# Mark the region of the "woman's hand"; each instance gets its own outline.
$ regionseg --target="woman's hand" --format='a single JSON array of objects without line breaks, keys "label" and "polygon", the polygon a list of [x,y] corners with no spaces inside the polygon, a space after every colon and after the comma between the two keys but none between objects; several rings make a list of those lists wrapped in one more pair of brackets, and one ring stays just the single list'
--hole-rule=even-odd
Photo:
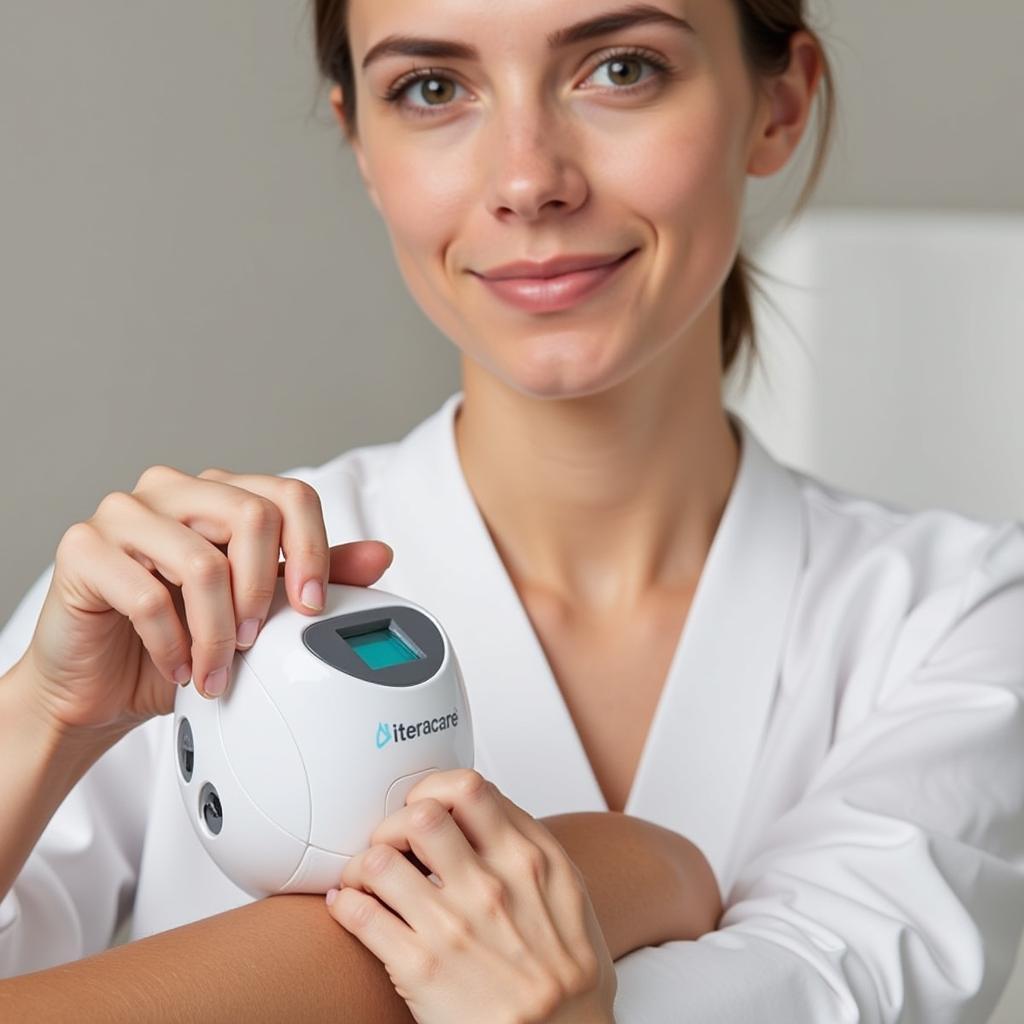
[{"label": "woman's hand", "polygon": [[[317,612],[302,602],[327,581],[369,586],[388,566],[393,552],[376,540],[328,547],[318,492],[303,481],[269,475],[241,475],[210,468],[195,477],[165,465],[147,468],[131,493],[117,491],[105,496],[93,516],[68,528],[56,551],[54,574],[30,645],[24,657],[36,707],[58,733],[92,736],[107,743],[145,719],[172,710],[176,685],[193,679],[200,692],[209,697],[223,693],[236,649],[250,646],[269,609],[278,576],[284,573],[290,603],[311,616]],[[287,561],[278,564],[282,548]]]},{"label": "woman's hand", "polygon": [[[612,1021],[616,979],[613,963],[580,872],[548,829],[504,796],[476,770],[458,769],[426,775],[407,795],[406,806],[388,816],[374,832],[369,849],[349,860],[341,875],[342,888],[328,894],[329,913],[383,962],[396,989],[419,1024],[468,1024],[537,1021],[552,1024],[599,1024]],[[408,851],[433,874],[428,878],[404,853]]]}]

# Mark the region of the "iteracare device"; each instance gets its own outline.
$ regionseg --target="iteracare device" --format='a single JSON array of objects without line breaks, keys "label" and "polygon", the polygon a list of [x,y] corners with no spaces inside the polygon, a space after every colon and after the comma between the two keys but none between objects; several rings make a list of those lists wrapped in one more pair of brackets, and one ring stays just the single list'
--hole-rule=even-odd
[{"label": "iteracare device", "polygon": [[175,769],[186,812],[203,846],[228,878],[255,898],[286,892],[322,893],[337,885],[346,861],[369,846],[370,836],[383,819],[403,806],[407,792],[429,772],[473,766],[473,738],[465,689],[455,654],[437,619],[412,602],[374,588],[327,584],[324,610],[314,617],[298,612],[289,604],[281,577],[266,620],[252,648],[235,652],[226,695],[212,700],[200,696],[192,684],[178,690],[173,716]]}]

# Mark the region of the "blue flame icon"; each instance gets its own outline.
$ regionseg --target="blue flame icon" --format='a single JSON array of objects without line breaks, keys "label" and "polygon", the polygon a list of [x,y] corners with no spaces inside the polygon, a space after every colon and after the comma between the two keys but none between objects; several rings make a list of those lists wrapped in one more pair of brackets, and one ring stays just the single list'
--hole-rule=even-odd
[{"label": "blue flame icon", "polygon": [[383,748],[392,738],[392,733],[390,728],[385,722],[379,722],[376,737],[376,743],[377,749]]}]

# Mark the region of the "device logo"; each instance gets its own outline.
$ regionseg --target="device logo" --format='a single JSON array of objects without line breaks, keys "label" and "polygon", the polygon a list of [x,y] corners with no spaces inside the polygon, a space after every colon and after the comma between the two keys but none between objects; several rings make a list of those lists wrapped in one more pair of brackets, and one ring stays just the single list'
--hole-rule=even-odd
[{"label": "device logo", "polygon": [[376,746],[378,750],[384,747],[391,742],[402,742],[458,726],[458,713],[456,709],[442,716],[411,723],[394,723],[390,726],[384,722],[378,722],[376,734]]}]

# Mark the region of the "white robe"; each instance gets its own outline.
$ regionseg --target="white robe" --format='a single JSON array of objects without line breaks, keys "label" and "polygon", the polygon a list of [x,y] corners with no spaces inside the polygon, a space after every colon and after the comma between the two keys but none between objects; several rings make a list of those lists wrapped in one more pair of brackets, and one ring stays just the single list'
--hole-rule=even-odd
[{"label": "white robe", "polygon": [[[935,1024],[984,1020],[996,1005],[1014,963],[1024,912],[1024,524],[975,520],[947,510],[907,511],[838,490],[775,461],[739,416],[731,414],[743,437],[738,475],[708,556],[652,722],[625,811],[685,835],[703,849],[718,879],[726,908],[719,929],[700,938],[637,950],[617,961],[619,1024],[678,1021],[748,1024],[845,1021]],[[319,466],[282,473],[310,482],[320,494],[330,543],[377,537],[394,547],[395,560],[376,586],[408,597],[436,614],[451,636],[467,681],[479,770],[535,818],[560,812],[608,810],[556,681],[462,475],[451,427],[461,392],[398,442],[353,449]],[[208,859],[187,820],[176,786],[169,717],[149,721],[100,758],[60,807],[0,908],[0,978],[103,950],[122,915],[134,906],[132,938],[167,929],[249,901]],[[0,636],[0,673],[28,647],[53,566],[31,587]]]}]

